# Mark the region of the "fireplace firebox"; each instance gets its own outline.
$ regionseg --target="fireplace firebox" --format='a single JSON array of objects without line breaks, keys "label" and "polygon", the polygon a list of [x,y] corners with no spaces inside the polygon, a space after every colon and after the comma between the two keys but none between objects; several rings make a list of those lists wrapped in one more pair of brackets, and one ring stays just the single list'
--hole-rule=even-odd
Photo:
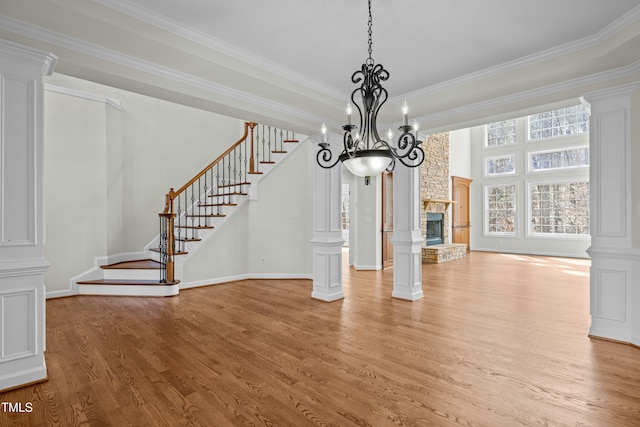
[{"label": "fireplace firebox", "polygon": [[433,213],[427,212],[426,243],[427,246],[440,244],[444,243],[443,241],[444,213]]}]

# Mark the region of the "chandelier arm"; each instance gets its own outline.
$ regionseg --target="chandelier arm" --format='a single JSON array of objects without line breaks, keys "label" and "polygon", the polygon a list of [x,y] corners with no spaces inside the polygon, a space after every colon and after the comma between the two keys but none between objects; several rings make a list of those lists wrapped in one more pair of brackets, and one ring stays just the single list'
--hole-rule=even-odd
[{"label": "chandelier arm", "polygon": [[318,165],[325,169],[329,169],[334,167],[341,159],[337,158],[332,163],[333,154],[329,147],[330,147],[328,143],[324,143],[317,144],[321,147],[317,153],[316,158]]},{"label": "chandelier arm", "polygon": [[424,150],[421,147],[417,146],[409,152],[409,154],[403,157],[398,157],[398,160],[403,164],[408,167],[414,168],[419,166],[423,163],[425,156]]}]

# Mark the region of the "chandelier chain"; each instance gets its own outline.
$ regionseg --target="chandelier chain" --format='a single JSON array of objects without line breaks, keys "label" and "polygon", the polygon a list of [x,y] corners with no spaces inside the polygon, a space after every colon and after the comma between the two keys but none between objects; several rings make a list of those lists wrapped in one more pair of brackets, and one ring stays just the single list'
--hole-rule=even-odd
[{"label": "chandelier chain", "polygon": [[367,60],[367,63],[372,64],[374,63],[372,56],[372,15],[371,8],[372,0],[368,0],[368,10],[369,14],[368,19],[368,50],[369,56]]}]

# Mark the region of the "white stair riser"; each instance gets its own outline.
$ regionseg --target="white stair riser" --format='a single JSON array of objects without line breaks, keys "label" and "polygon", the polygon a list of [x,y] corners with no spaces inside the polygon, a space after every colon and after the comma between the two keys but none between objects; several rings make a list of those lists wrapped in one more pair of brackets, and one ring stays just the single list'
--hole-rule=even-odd
[{"label": "white stair riser", "polygon": [[179,291],[179,285],[143,285],[94,285],[80,284],[78,287],[78,291],[80,295],[99,295],[122,296],[153,296],[162,297],[178,295]]},{"label": "white stair riser", "polygon": [[156,269],[103,269],[103,278],[107,280],[159,280],[160,275],[160,271]]}]

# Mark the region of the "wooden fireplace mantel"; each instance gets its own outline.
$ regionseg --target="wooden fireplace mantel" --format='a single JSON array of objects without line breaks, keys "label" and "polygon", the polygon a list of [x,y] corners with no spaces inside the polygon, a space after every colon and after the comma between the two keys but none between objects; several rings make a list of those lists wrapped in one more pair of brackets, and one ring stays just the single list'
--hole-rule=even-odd
[{"label": "wooden fireplace mantel", "polygon": [[446,211],[449,207],[451,203],[457,203],[457,201],[450,200],[446,199],[434,199],[428,198],[430,199],[424,199],[422,200],[423,204],[423,210],[428,210],[429,206],[432,204],[437,203],[441,203],[445,205],[445,209]]}]

